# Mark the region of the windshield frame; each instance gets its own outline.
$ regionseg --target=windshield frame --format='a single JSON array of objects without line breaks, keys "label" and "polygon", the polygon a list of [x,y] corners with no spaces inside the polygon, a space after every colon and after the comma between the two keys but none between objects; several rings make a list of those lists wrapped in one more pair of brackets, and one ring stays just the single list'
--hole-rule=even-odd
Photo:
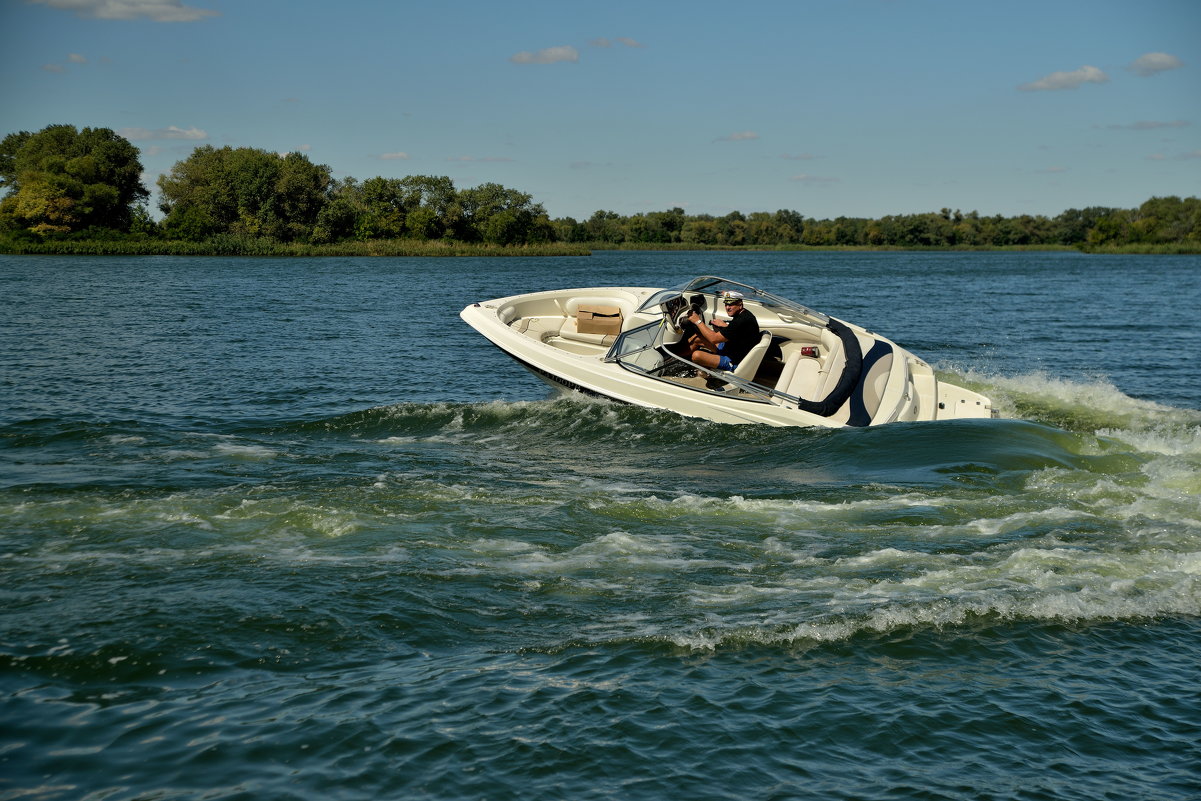
[{"label": "windshield frame", "polygon": [[798,303],[743,283],[716,276],[704,275],[675,286],[655,292],[638,308],[637,312],[651,314],[664,312],[664,304],[687,295],[698,294],[715,298],[728,291],[738,291],[744,295],[747,302],[753,302],[777,312],[806,317],[823,326],[829,323],[829,316]]}]

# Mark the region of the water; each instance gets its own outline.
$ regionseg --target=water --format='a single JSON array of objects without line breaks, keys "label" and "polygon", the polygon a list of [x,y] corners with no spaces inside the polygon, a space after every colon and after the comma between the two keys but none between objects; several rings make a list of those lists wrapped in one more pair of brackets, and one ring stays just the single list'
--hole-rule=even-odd
[{"label": "water", "polygon": [[[88,259],[0,257],[0,799],[746,799],[1193,799],[1201,786],[1201,372],[1201,258],[1057,254],[602,254],[575,260],[346,260]],[[706,271],[745,281],[880,331],[929,359],[942,374],[991,395],[1005,419],[830,430],[726,426],[581,398],[557,399],[456,318],[466,303],[519,291],[604,284],[666,285]]]}]

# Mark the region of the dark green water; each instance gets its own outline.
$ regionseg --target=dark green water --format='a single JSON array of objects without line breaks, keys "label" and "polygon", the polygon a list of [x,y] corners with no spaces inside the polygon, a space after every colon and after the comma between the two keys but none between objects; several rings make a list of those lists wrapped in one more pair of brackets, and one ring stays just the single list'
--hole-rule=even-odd
[{"label": "dark green water", "polygon": [[[1201,258],[1037,254],[604,254],[580,260],[428,260],[0,259],[0,799],[1194,799],[1201,787],[1201,358]],[[1006,418],[841,431],[725,426],[584,399],[556,399],[456,318],[461,306],[489,297],[561,286],[674,284],[698,272],[740,279],[882,332],[929,359],[942,373],[990,395]]]}]

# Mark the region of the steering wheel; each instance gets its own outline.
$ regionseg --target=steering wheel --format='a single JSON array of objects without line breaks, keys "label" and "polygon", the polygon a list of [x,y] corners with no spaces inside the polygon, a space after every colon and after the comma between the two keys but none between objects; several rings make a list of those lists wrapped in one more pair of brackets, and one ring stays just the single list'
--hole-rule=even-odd
[{"label": "steering wheel", "polygon": [[689,300],[689,306],[682,314],[682,322],[690,322],[687,318],[694,312],[699,315],[701,323],[705,323],[705,298],[701,295],[693,295]]}]

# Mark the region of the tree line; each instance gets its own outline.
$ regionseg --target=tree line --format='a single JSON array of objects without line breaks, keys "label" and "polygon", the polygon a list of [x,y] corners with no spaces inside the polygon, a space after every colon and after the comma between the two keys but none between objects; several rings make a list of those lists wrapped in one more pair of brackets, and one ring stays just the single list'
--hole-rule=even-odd
[{"label": "tree line", "polygon": [[765,247],[794,245],[815,247],[916,248],[1077,247],[1085,250],[1134,246],[1201,251],[1201,198],[1158,197],[1150,199],[1135,209],[1100,207],[1070,209],[1052,218],[1040,215],[989,216],[945,208],[936,213],[892,215],[877,219],[850,217],[815,220],[789,210],[750,213],[733,212],[725,216],[685,215],[682,209],[623,217],[610,212],[599,211],[582,224],[569,219],[552,221],[562,241],[597,242],[619,245],[677,243],[704,246],[734,246]]},{"label": "tree line", "polygon": [[1058,215],[989,216],[945,208],[937,212],[868,218],[813,219],[791,210],[690,216],[681,208],[631,215],[599,210],[582,222],[569,217],[552,219],[531,195],[492,182],[461,190],[446,176],[410,176],[402,178],[335,179],[327,165],[314,164],[304,153],[280,154],[252,147],[199,147],[157,180],[159,220],[150,215],[138,149],[111,129],[52,125],[40,131],[11,133],[0,142],[0,237],[10,240],[119,239],[201,243],[224,237],[316,245],[393,240],[446,243],[481,243],[498,246],[576,243],[605,247],[853,247],[900,248],[1049,247],[1201,251],[1201,199],[1153,197],[1135,209],[1100,207],[1068,210]]}]

